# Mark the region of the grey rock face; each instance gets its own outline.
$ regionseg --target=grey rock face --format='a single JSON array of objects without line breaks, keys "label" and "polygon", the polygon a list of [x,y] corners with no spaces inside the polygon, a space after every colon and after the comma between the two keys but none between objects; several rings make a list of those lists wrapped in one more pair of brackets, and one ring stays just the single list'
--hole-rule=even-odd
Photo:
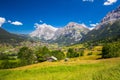
[{"label": "grey rock face", "polygon": [[84,35],[88,33],[90,31],[87,27],[80,24],[73,22],[68,23],[65,27],[64,27],[57,30],[55,35],[53,39],[53,43],[54,42],[61,44],[73,44],[80,41]]},{"label": "grey rock face", "polygon": [[52,39],[55,34],[56,30],[58,29],[53,27],[50,25],[44,24],[38,25],[40,24],[36,24],[36,30],[31,33],[30,34],[31,37],[38,37],[40,39],[44,40],[48,40]]},{"label": "grey rock face", "polygon": [[38,37],[40,39],[44,40],[48,40],[52,42],[55,42],[60,43],[58,42],[64,43],[62,42],[66,43],[67,42],[71,44],[72,43],[74,43],[80,41],[83,36],[83,35],[87,34],[90,30],[85,26],[74,22],[72,22],[68,23],[65,27],[61,28],[55,28],[49,25],[45,24],[39,25],[37,23],[36,27],[37,26],[36,30],[31,33],[30,36],[33,37]]},{"label": "grey rock face", "polygon": [[95,26],[97,27],[93,29],[97,30],[101,28],[102,27],[103,27],[109,23],[112,24],[117,20],[120,19],[120,6],[118,7],[114,10],[113,10],[110,12],[103,18],[98,26]]}]

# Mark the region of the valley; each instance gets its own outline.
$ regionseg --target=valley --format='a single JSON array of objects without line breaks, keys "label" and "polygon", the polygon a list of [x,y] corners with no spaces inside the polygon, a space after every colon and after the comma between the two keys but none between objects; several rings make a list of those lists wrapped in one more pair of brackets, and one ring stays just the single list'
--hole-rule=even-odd
[{"label": "valley", "polygon": [[[56,13],[52,13],[52,11],[48,11],[48,7],[45,3],[44,1],[43,4],[46,5],[44,8],[41,8],[42,4],[39,4],[35,3],[34,6],[39,6],[38,12],[34,11],[35,8],[32,7],[27,4],[26,5],[30,7],[30,12],[36,12],[32,14],[30,13],[26,15],[27,17],[24,16],[26,20],[25,19],[26,24],[23,23],[18,20],[19,21],[12,21],[13,16],[9,21],[8,17],[4,18],[5,17],[0,17],[0,80],[119,80],[120,78],[120,22],[120,6],[119,6],[114,9],[111,7],[107,8],[108,5],[111,6],[117,2],[117,0],[110,2],[112,0],[106,0],[100,9],[100,10],[105,9],[107,10],[101,12],[108,12],[106,13],[108,14],[104,13],[104,17],[99,14],[93,14],[98,11],[98,7],[95,12],[92,6],[92,11],[89,11],[87,6],[83,5],[85,9],[79,10],[71,8],[70,7],[70,12],[65,12],[68,10],[59,13],[62,13],[58,16],[56,11]],[[43,15],[39,18],[43,18],[45,19],[38,22],[35,21],[38,17],[38,15],[36,14]],[[95,0],[84,0],[81,2],[88,2],[92,4],[94,4]],[[94,19],[94,22],[96,22],[97,22],[97,16],[98,18],[103,17],[99,22],[99,23],[92,24],[93,22],[91,19]],[[86,13],[86,11],[93,12],[91,18],[89,18],[90,14]],[[60,18],[61,15],[65,15],[63,20],[60,20],[56,18]],[[64,9],[59,4],[61,4],[62,3],[58,3],[61,12]],[[45,15],[55,18],[53,18],[49,20]],[[27,18],[32,17],[33,14],[34,16],[33,20]],[[45,8],[45,12],[46,13],[42,14],[42,10],[44,11]],[[34,29],[31,25],[31,23],[33,27],[33,22],[37,23],[34,23]],[[54,5],[49,5],[49,9],[50,8]],[[28,10],[29,13],[29,9],[25,9],[23,12]],[[74,21],[71,20],[72,17],[74,17]],[[83,22],[84,20],[86,21],[87,25]],[[71,3],[67,6],[71,7]],[[81,18],[77,13],[81,14]],[[44,20],[48,21],[48,25]],[[50,23],[54,23],[53,22],[57,24],[51,24],[50,26]],[[83,21],[78,20],[82,18]],[[87,16],[83,16],[82,14],[86,15],[87,14]],[[59,9],[55,10],[59,12]],[[89,17],[88,21],[86,17]],[[19,34],[19,31],[21,31],[21,34]],[[67,3],[64,3],[63,6]],[[78,16],[80,18],[78,19],[77,19]],[[28,3],[30,2],[32,1],[28,1]],[[18,16],[22,15],[22,13]],[[62,22],[64,22],[64,26],[63,24]],[[25,33],[24,35],[24,31],[25,29]],[[22,5],[25,7],[27,6]],[[42,2],[42,0],[39,1]],[[55,5],[54,10],[56,6]],[[24,19],[23,16],[22,19]],[[51,20],[54,19],[54,21]],[[73,7],[76,5],[72,6]],[[26,14],[25,12],[24,15]],[[55,25],[58,24],[60,25]],[[20,27],[15,27],[18,26]]]}]

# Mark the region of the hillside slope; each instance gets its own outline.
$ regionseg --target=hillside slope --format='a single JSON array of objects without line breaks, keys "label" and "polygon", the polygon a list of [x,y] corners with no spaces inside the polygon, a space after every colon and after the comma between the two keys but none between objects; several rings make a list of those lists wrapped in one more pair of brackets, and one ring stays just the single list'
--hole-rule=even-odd
[{"label": "hillside slope", "polygon": [[82,40],[80,40],[85,42],[86,41],[92,41],[107,40],[117,38],[119,38],[120,34],[120,6],[118,7],[114,10],[113,10],[106,15],[101,21],[99,24],[99,25],[96,26],[92,31],[88,32],[88,34],[84,36]]},{"label": "hillside slope", "polygon": [[23,36],[22,38],[22,36],[10,33],[5,30],[1,28],[0,29],[0,43],[6,42],[4,43],[10,43],[19,42],[25,40]]},{"label": "hillside slope", "polygon": [[113,24],[111,24],[109,23],[103,27],[102,27],[97,30],[95,30],[95,29],[90,32],[85,36],[84,37],[82,40],[83,41],[93,41],[104,40],[108,40],[116,38],[119,38],[120,34],[120,20],[115,21]]}]

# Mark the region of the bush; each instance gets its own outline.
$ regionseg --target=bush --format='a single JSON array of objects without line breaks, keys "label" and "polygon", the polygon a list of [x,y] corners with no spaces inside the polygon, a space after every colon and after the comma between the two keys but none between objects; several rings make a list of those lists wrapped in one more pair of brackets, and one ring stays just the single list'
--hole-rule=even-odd
[{"label": "bush", "polygon": [[59,60],[60,60],[65,58],[65,54],[61,51],[60,50],[56,50],[51,52],[51,56],[53,56],[57,58]]},{"label": "bush", "polygon": [[18,57],[21,61],[22,66],[23,65],[26,65],[35,63],[36,59],[36,57],[32,50],[27,47],[23,47],[19,50]]},{"label": "bush", "polygon": [[3,60],[8,59],[8,55],[4,53],[0,52],[0,60]]},{"label": "bush", "polygon": [[79,57],[79,53],[77,53],[74,49],[70,48],[69,48],[67,53],[67,57],[70,58]]},{"label": "bush", "polygon": [[104,45],[102,51],[102,58],[109,58],[116,57],[120,57],[120,48],[119,50],[120,46],[120,43],[119,42],[115,42],[113,43],[109,43]]},{"label": "bush", "polygon": [[92,55],[92,52],[89,52],[87,55],[90,56],[88,55]]},{"label": "bush", "polygon": [[18,62],[10,62],[10,61],[6,59],[5,61],[4,59],[0,65],[0,69],[5,69],[14,68],[20,66],[20,63]]},{"label": "bush", "polygon": [[79,50],[79,56],[84,56],[84,50]]},{"label": "bush", "polygon": [[37,60],[40,62],[46,61],[49,56],[50,56],[50,52],[48,48],[46,47],[42,47],[40,48],[35,52],[36,54]]}]

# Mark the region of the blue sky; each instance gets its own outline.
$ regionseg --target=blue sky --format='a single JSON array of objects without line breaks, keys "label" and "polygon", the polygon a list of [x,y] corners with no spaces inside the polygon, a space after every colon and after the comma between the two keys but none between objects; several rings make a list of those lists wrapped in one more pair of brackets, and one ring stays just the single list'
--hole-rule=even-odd
[{"label": "blue sky", "polygon": [[120,5],[120,0],[0,0],[0,27],[4,28],[5,29],[10,32],[15,33],[27,34],[35,30],[34,24],[36,23],[40,24],[45,23],[51,25],[55,27],[62,27],[66,25],[67,23],[72,22],[76,22],[82,24],[84,24],[83,23],[89,27],[90,27],[91,24],[95,24],[100,22],[103,17],[110,11],[114,9]]}]

